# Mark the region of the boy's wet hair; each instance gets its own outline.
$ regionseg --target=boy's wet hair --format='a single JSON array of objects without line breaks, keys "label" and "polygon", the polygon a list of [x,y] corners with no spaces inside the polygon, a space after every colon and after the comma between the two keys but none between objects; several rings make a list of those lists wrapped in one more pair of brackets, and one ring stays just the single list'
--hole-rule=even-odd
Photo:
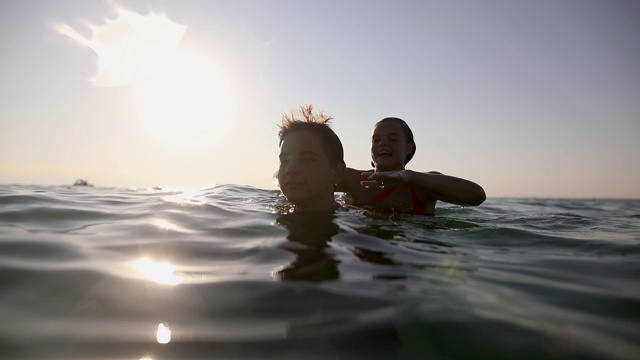
[{"label": "boy's wet hair", "polygon": [[279,132],[278,131],[279,141],[279,146],[281,147],[284,139],[287,135],[296,131],[307,131],[317,135],[321,138],[322,144],[322,148],[328,159],[331,166],[335,166],[339,164],[345,165],[342,143],[339,138],[330,127],[329,124],[333,118],[330,116],[325,116],[322,111],[316,114],[313,113],[313,105],[308,105],[304,106],[300,105],[299,109],[283,114]]},{"label": "boy's wet hair", "polygon": [[[405,135],[406,142],[413,144],[413,148],[412,152],[407,155],[405,159],[405,165],[412,159],[416,151],[416,144],[414,140],[413,134],[410,128],[407,123],[403,120],[399,118],[393,117],[387,117],[377,122],[374,127],[381,123],[386,122],[391,122],[399,124],[402,128]],[[371,166],[375,167],[372,161]]]}]

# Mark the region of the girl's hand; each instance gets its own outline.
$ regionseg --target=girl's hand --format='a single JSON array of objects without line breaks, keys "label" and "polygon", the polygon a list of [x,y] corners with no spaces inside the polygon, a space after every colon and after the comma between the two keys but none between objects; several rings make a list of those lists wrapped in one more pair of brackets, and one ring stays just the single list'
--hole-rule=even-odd
[{"label": "girl's hand", "polygon": [[370,171],[360,173],[363,175],[368,175],[367,179],[359,183],[366,188],[374,186],[379,186],[381,187],[391,185],[395,185],[404,183],[408,183],[410,180],[410,170],[401,170],[399,171],[376,172]]}]

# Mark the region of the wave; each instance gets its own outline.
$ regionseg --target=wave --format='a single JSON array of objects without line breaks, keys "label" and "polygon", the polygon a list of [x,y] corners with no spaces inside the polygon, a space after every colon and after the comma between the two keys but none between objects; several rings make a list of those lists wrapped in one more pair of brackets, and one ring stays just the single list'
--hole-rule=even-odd
[{"label": "wave", "polygon": [[[286,212],[286,204],[277,191],[234,185],[217,185],[201,189],[142,189],[50,187],[12,185],[0,187],[0,315],[3,319],[0,338],[1,357],[70,359],[113,358],[314,358],[338,357],[361,358],[548,358],[555,357],[632,359],[639,353],[640,318],[634,309],[640,308],[638,248],[640,201],[543,199],[489,199],[478,208],[439,204],[434,217],[400,214],[375,214],[348,205],[331,215],[318,217]],[[170,332],[169,344],[158,343],[158,331]]]}]

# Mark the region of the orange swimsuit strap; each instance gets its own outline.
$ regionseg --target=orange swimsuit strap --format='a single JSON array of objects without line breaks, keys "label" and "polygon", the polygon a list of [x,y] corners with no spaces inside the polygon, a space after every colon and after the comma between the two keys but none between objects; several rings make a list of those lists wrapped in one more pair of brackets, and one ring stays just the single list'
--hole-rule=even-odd
[{"label": "orange swimsuit strap", "polygon": [[[389,195],[399,187],[396,186],[390,186],[386,188],[367,203],[362,205],[369,206],[373,206],[379,203],[389,196]],[[413,206],[410,211],[405,213],[416,214],[424,214],[424,209],[421,202],[419,200],[416,193],[415,186],[411,184],[411,193],[413,202]]]},{"label": "orange swimsuit strap", "polygon": [[397,189],[397,186],[390,186],[386,188],[371,200],[367,203],[363,205],[366,205],[372,206],[379,203],[389,196],[391,193]]}]

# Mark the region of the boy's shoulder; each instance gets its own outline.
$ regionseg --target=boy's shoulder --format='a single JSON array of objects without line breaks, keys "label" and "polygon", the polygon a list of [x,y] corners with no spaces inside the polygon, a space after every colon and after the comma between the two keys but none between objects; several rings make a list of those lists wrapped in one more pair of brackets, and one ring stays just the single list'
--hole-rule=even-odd
[{"label": "boy's shoulder", "polygon": [[339,191],[347,192],[349,193],[360,190],[361,186],[360,182],[366,179],[367,175],[362,174],[363,170],[360,170],[346,167],[343,177],[338,187]]},{"label": "boy's shoulder", "polygon": [[360,182],[368,178],[369,175],[368,172],[373,172],[373,170],[361,170],[350,168],[346,168],[345,171],[344,175],[344,179],[349,182],[354,183],[360,186]]},{"label": "boy's shoulder", "polygon": [[367,171],[365,170],[360,170],[347,167],[345,170],[345,177],[350,177],[359,178],[363,177],[362,172]]}]

